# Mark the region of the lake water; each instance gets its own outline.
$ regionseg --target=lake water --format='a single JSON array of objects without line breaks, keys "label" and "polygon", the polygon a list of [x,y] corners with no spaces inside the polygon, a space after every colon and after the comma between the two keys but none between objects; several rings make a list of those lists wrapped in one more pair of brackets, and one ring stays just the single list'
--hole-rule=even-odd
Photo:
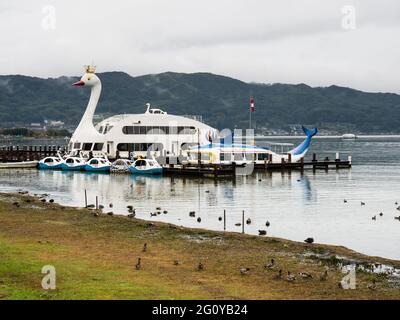
[{"label": "lake water", "polygon": [[[250,218],[252,222],[245,226],[245,233],[258,234],[258,230],[265,229],[269,235],[301,241],[308,237],[312,237],[319,243],[342,245],[362,253],[400,260],[400,221],[394,219],[400,212],[396,208],[395,202],[400,202],[400,137],[363,137],[356,140],[343,140],[336,138],[321,138],[313,140],[308,157],[314,152],[321,158],[327,156],[333,159],[336,152],[340,152],[342,159],[352,154],[353,164],[352,169],[331,170],[327,172],[323,170],[285,173],[277,172],[269,173],[257,172],[250,176],[240,176],[235,179],[220,180],[176,177],[153,177],[106,174],[92,174],[77,172],[22,170],[0,170],[0,191],[28,190],[32,193],[49,193],[51,198],[64,205],[84,206],[84,189],[88,192],[89,203],[95,203],[95,195],[99,196],[99,203],[105,206],[104,211],[112,211],[116,214],[128,214],[126,205],[134,205],[138,218],[157,221],[163,221],[189,227],[198,227],[216,230],[223,230],[223,221],[219,221],[225,209],[227,213],[227,230],[241,232],[242,228],[234,225],[242,220],[242,210],[245,210],[245,219]],[[269,138],[270,141],[275,141],[298,144],[302,139],[297,138]],[[160,207],[169,213],[150,218],[150,212],[156,211],[156,207]],[[196,211],[196,218],[188,216],[190,211]],[[266,221],[270,221],[270,228],[265,226]],[[376,221],[371,220],[373,215],[377,215]],[[108,208],[109,203],[113,203],[113,209]],[[197,217],[201,217],[201,223],[197,222]],[[361,206],[361,201],[365,202],[366,206]]]}]

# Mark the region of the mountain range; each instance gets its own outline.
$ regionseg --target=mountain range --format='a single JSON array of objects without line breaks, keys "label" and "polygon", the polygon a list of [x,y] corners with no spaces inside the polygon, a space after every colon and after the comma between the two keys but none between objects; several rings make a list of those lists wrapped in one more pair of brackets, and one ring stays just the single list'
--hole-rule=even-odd
[{"label": "mountain range", "polygon": [[[141,113],[145,111],[145,103],[150,102],[153,107],[158,107],[171,114],[186,115],[201,115],[206,123],[217,128],[248,128],[250,96],[255,98],[256,109],[252,116],[254,126],[260,131],[272,128],[287,130],[293,125],[304,124],[317,126],[322,129],[338,133],[350,132],[359,133],[400,133],[400,95],[392,93],[370,93],[334,85],[327,87],[311,87],[305,84],[270,84],[248,83],[228,77],[205,73],[188,74],[171,72],[133,77],[123,72],[107,72],[98,74],[102,82],[102,92],[96,113],[103,117],[114,114],[133,113]],[[87,88],[70,86],[73,82],[78,81],[78,77],[41,78],[18,75],[2,75],[0,79],[0,126],[21,125],[48,120],[60,120],[72,126],[78,123],[85,109],[90,92]]]}]

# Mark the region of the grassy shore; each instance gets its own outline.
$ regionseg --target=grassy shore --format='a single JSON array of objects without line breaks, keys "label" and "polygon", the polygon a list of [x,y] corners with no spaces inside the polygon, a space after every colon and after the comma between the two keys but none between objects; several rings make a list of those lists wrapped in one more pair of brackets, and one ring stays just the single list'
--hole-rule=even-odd
[{"label": "grassy shore", "polygon": [[[339,289],[338,282],[344,276],[338,266],[337,255],[353,259],[364,265],[375,262],[399,266],[399,262],[361,255],[342,247],[301,243],[274,238],[188,229],[162,223],[154,223],[121,216],[95,215],[93,210],[63,207],[53,203],[43,203],[36,198],[27,195],[13,194],[0,194],[0,299],[400,299],[400,288],[386,275],[380,275],[364,271],[357,271],[357,289],[351,290]],[[41,270],[44,265],[54,265],[57,273],[57,289],[47,291],[41,288]],[[263,267],[272,257],[277,264],[271,271]],[[327,280],[322,282],[319,278],[325,268],[329,268]],[[309,272],[314,278],[306,279],[299,277],[298,272]],[[287,270],[297,278],[292,283],[286,280]],[[372,290],[366,287],[372,280],[376,280],[376,289]],[[134,268],[139,256],[142,260],[140,271]],[[283,279],[274,279],[280,268],[284,273]],[[250,268],[249,273],[242,275],[239,268]],[[196,270],[200,261],[205,266],[203,271]],[[147,251],[143,252],[143,244],[147,242]],[[179,264],[175,265],[173,260],[178,260]]]}]

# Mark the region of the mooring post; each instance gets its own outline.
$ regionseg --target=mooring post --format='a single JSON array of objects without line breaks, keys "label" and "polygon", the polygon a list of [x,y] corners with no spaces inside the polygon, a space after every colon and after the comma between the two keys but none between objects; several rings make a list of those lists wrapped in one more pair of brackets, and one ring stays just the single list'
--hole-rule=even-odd
[{"label": "mooring post", "polygon": [[242,214],[242,232],[244,235],[244,212],[245,212],[243,209]]},{"label": "mooring post", "polygon": [[317,160],[317,157],[315,153],[313,153],[312,160],[314,162],[318,161]]},{"label": "mooring post", "polygon": [[226,231],[226,211],[224,208],[224,231]]},{"label": "mooring post", "polygon": [[292,161],[292,154],[290,153],[288,153],[288,163],[291,163]]},{"label": "mooring post", "polygon": [[98,208],[98,196],[96,196],[96,211]]},{"label": "mooring post", "polygon": [[85,204],[85,208],[87,208],[87,192],[85,188],[84,192]]}]

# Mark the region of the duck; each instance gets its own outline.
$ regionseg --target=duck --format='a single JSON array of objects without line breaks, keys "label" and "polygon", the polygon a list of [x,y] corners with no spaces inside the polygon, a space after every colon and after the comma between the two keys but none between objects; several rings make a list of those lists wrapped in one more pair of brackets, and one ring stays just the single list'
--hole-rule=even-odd
[{"label": "duck", "polygon": [[345,203],[347,203],[347,200],[345,199],[342,201]]},{"label": "duck", "polygon": [[246,221],[246,225],[247,223],[248,225],[252,223],[250,222],[252,222],[250,218],[249,217]]},{"label": "duck", "polygon": [[201,222],[201,218],[199,216],[197,219],[198,224],[199,223]]},{"label": "duck", "polygon": [[400,211],[400,206],[399,206],[395,209],[398,210]]},{"label": "duck", "polygon": [[49,201],[50,203],[54,203],[54,199],[50,199]]},{"label": "duck", "polygon": [[279,272],[274,276],[274,279],[278,280],[282,279],[282,270],[277,271]]},{"label": "duck", "polygon": [[147,243],[144,243],[144,245],[142,251],[145,252],[147,251]]},{"label": "duck", "polygon": [[150,216],[152,217],[157,216],[157,213],[154,213],[150,212]]},{"label": "duck", "polygon": [[382,218],[383,214],[382,211],[381,213],[380,211],[379,216],[381,216]]},{"label": "duck", "polygon": [[169,211],[165,210],[164,209],[163,214],[167,214],[168,212]]},{"label": "duck", "polygon": [[268,264],[264,265],[264,269],[273,269],[275,265],[275,260],[272,258]]},{"label": "duck", "polygon": [[236,223],[235,226],[241,226],[241,223]]},{"label": "duck", "polygon": [[250,270],[250,268],[241,268],[240,270],[240,274],[243,275],[249,274],[248,273]]},{"label": "duck", "polygon": [[367,203],[361,201],[361,206],[363,206]]},{"label": "duck", "polygon": [[292,272],[288,271],[286,279],[287,281],[292,282],[296,280],[295,276],[292,274],[290,273]]},{"label": "duck", "polygon": [[133,210],[133,206],[132,205],[128,205],[127,208],[129,210]]},{"label": "duck", "polygon": [[396,217],[393,218],[400,221],[400,216]]},{"label": "duck", "polygon": [[326,269],[320,276],[320,281],[326,281],[328,277],[328,270]]},{"label": "duck", "polygon": [[258,230],[260,236],[263,236],[267,235],[267,231],[265,230]]},{"label": "duck", "polygon": [[376,281],[377,280],[373,279],[372,282],[367,285],[367,288],[371,290],[375,290],[377,286],[376,285]]},{"label": "duck", "polygon": [[313,277],[310,273],[306,272],[300,272],[299,275],[301,277],[304,279],[312,279]]},{"label": "duck", "polygon": [[375,214],[372,218],[372,220],[376,220],[376,216]]},{"label": "duck", "polygon": [[156,210],[159,211],[161,210],[161,207],[156,207]]},{"label": "duck", "polygon": [[222,221],[222,217],[218,217],[218,221]]},{"label": "duck", "polygon": [[314,240],[312,237],[308,237],[308,238],[303,241],[307,243],[309,244],[311,244],[315,241]]},{"label": "duck", "polygon": [[141,268],[141,258],[139,257],[136,265],[135,266],[136,270],[140,270]]},{"label": "duck", "polygon": [[199,263],[197,269],[199,271],[205,270],[204,269],[204,264],[200,262]]},{"label": "duck", "polygon": [[190,217],[195,217],[195,211],[190,211],[189,214]]},{"label": "duck", "polygon": [[[99,205],[99,209],[101,210],[105,208],[104,207],[103,205]],[[54,201],[54,200],[53,199],[53,201]]]},{"label": "duck", "polygon": [[266,227],[268,227],[270,226],[270,222],[268,221],[266,221],[266,225],[265,223]]},{"label": "duck", "polygon": [[109,203],[109,208],[113,208],[113,203]]}]

